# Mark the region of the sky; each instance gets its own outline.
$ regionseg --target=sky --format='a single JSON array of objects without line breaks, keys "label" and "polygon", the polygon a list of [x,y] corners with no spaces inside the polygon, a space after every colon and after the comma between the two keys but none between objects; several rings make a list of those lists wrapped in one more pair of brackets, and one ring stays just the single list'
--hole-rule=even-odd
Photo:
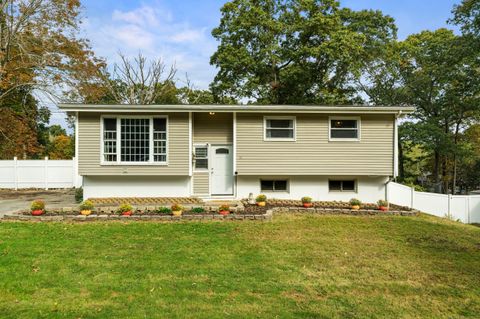
[{"label": "sky", "polygon": [[[105,58],[108,63],[118,62],[118,53],[121,52],[127,56],[133,57],[140,52],[150,59],[163,59],[167,65],[175,64],[180,85],[186,80],[185,73],[196,88],[206,89],[216,73],[215,68],[209,64],[210,57],[216,49],[217,44],[210,31],[220,23],[220,9],[226,1],[218,0],[145,0],[141,1],[127,0],[82,0],[83,10],[82,36],[89,39],[92,47],[98,56]],[[396,21],[399,39],[405,39],[409,34],[416,33],[426,29],[433,30],[443,27],[451,27],[446,22],[451,16],[451,9],[461,0],[341,0],[341,6],[356,10],[367,9],[381,10],[385,14],[392,16]],[[53,108],[51,123],[65,125],[65,115],[57,111]]]}]

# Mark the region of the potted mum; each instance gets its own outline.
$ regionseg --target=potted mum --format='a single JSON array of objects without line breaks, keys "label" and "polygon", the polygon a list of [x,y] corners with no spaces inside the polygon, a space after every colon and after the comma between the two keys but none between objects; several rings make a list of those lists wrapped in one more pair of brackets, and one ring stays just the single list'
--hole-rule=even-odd
[{"label": "potted mum", "polygon": [[129,204],[128,203],[124,203],[120,205],[117,211],[123,216],[131,216],[132,214],[133,207]]},{"label": "potted mum", "polygon": [[41,200],[34,200],[31,205],[31,214],[34,216],[39,216],[44,214],[45,212],[45,202]]},{"label": "potted mum", "polygon": [[223,205],[220,206],[218,210],[219,212],[219,214],[224,215],[224,216],[229,214],[230,213],[230,209],[228,205],[223,204]]},{"label": "potted mum", "polygon": [[349,202],[351,206],[351,209],[354,210],[359,210],[361,205],[361,201],[355,198],[352,198]]},{"label": "potted mum", "polygon": [[183,211],[183,207],[181,205],[177,204],[173,204],[171,207],[171,209],[174,217],[175,216],[181,216]]},{"label": "potted mum", "polygon": [[312,207],[313,206],[312,199],[311,197],[305,196],[306,197],[302,197],[301,199],[303,207],[308,208]]},{"label": "potted mum", "polygon": [[86,200],[82,202],[79,207],[80,209],[80,213],[83,215],[87,216],[91,214],[93,209],[94,209],[94,204],[90,200]]},{"label": "potted mum", "polygon": [[388,201],[384,200],[379,200],[378,202],[377,200],[377,205],[379,210],[384,211],[388,211],[389,209],[388,205],[389,205]]},{"label": "potted mum", "polygon": [[266,195],[262,194],[261,194],[256,197],[256,202],[258,206],[264,206],[266,205],[266,201],[267,199]]}]

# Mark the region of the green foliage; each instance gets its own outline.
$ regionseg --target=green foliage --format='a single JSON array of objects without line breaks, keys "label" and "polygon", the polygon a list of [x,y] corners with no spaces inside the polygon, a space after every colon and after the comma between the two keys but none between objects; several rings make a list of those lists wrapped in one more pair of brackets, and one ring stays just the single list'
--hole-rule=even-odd
[{"label": "green foliage", "polygon": [[480,2],[477,0],[463,0],[459,4],[454,6],[454,11],[453,9],[454,17],[450,21],[457,25],[461,27],[462,32],[476,36],[480,36]]},{"label": "green foliage", "polygon": [[310,203],[312,202],[312,198],[307,196],[301,198],[302,203]]},{"label": "green foliage", "polygon": [[174,204],[171,206],[171,210],[174,211],[183,211],[184,208],[182,208],[184,207],[178,204]]},{"label": "green foliage", "polygon": [[205,211],[206,210],[202,207],[196,207],[192,208],[190,212],[193,213],[204,213]]},{"label": "green foliage", "polygon": [[211,64],[219,69],[211,86],[214,95],[247,99],[260,104],[321,104],[358,102],[360,99],[351,85],[351,78],[359,78],[361,66],[381,52],[381,48],[395,37],[396,29],[393,18],[384,15],[379,11],[368,10],[356,11],[341,7],[337,1],[329,0],[294,1],[272,0],[259,1],[247,0],[233,0],[226,3],[221,9],[221,18],[220,25],[212,31],[212,36],[220,42],[216,52],[211,57]]},{"label": "green foliage", "polygon": [[349,202],[351,206],[360,206],[362,203],[359,199],[353,198],[349,200]]},{"label": "green foliage", "polygon": [[172,210],[170,208],[166,207],[160,207],[156,209],[155,212],[159,214],[171,214],[172,212]]},{"label": "green foliage", "polygon": [[387,202],[389,201],[383,200],[378,200],[377,202],[377,206],[382,207],[387,207],[389,203]]},{"label": "green foliage", "polygon": [[230,209],[229,205],[224,204],[220,206],[219,205],[218,211],[230,211]]},{"label": "green foliage", "polygon": [[117,212],[119,213],[123,213],[128,212],[133,210],[132,204],[131,206],[129,203],[123,203],[118,207]]},{"label": "green foliage", "polygon": [[83,201],[83,188],[81,187],[75,189],[75,200],[78,204],[79,203]]},{"label": "green foliage", "polygon": [[88,200],[86,200],[82,202],[79,207],[81,211],[82,210],[92,210],[94,209],[94,205],[92,201]]},{"label": "green foliage", "polygon": [[267,196],[263,194],[261,194],[256,197],[256,201],[257,203],[260,202],[265,202],[267,200]]},{"label": "green foliage", "polygon": [[45,210],[45,202],[42,200],[34,200],[31,204],[31,209],[32,211],[37,210]]}]

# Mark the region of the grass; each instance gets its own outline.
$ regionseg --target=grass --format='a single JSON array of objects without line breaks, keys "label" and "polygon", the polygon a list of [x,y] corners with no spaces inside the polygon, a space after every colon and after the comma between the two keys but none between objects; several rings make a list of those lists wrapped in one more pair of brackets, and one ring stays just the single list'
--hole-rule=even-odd
[{"label": "grass", "polygon": [[0,318],[187,318],[398,318],[446,318],[477,317],[480,312],[480,228],[424,216],[419,217],[276,215],[272,223],[251,222],[159,223],[94,223],[78,224],[56,223],[0,223]]}]

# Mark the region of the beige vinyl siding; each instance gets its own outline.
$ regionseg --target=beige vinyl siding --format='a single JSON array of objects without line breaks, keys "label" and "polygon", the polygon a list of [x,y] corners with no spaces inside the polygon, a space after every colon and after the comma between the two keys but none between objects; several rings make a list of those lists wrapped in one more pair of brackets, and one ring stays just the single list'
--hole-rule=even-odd
[{"label": "beige vinyl siding", "polygon": [[361,118],[361,141],[329,141],[328,120],[331,115],[323,114],[296,114],[296,141],[264,141],[264,115],[260,113],[237,113],[237,150],[236,169],[239,175],[273,175],[277,174],[302,175],[335,175],[340,176],[349,175],[358,176],[362,175],[383,176],[393,176],[394,115],[354,115]]},{"label": "beige vinyl siding", "polygon": [[210,115],[207,111],[202,113],[193,113],[193,143],[225,144],[232,143],[233,137],[233,117],[232,113],[217,113]]},{"label": "beige vinyl siding", "polygon": [[209,194],[209,173],[207,172],[194,172],[193,175],[193,194],[198,195],[202,195]]},{"label": "beige vinyl siding", "polygon": [[[147,164],[143,165],[121,165],[113,164],[101,165],[100,145],[101,141],[100,123],[101,115],[98,113],[79,113],[78,129],[79,151],[78,157],[79,169],[79,175],[189,175],[189,126],[188,113],[155,113],[154,115],[168,115],[168,137],[167,144],[168,152],[167,156],[168,164],[164,165]],[[125,116],[134,115],[141,115],[150,116],[154,114],[141,114],[129,113]],[[102,114],[105,115],[116,115],[114,114]]]}]

